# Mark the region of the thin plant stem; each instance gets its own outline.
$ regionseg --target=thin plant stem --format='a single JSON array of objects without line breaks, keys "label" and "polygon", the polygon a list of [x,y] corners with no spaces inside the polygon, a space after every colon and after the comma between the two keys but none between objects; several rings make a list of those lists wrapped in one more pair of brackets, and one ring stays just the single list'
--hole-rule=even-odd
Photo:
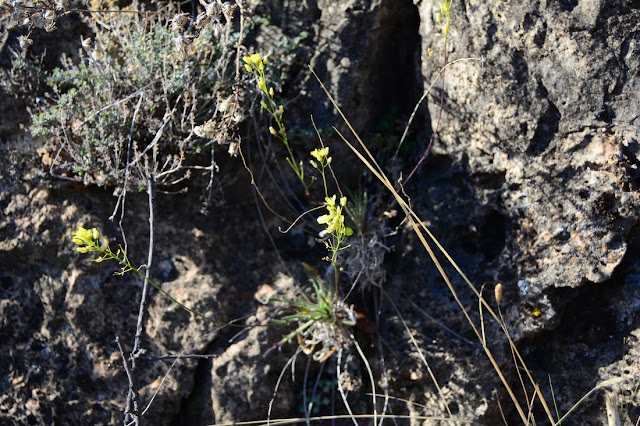
[{"label": "thin plant stem", "polygon": [[343,348],[339,348],[337,356],[336,373],[338,388],[339,391],[344,404],[351,419],[355,426],[359,426],[359,425],[348,403],[346,394],[345,393],[340,379],[341,373],[342,356],[343,352]]},{"label": "thin plant stem", "polygon": [[555,425],[561,426],[560,417],[556,399],[554,390],[550,374],[549,377],[548,375],[550,389],[556,415],[558,421]]},{"label": "thin plant stem", "polygon": [[147,179],[147,185],[149,212],[148,216],[149,220],[149,236],[148,255],[140,303],[133,348],[129,358],[132,381],[128,392],[127,401],[127,406],[129,409],[129,413],[125,414],[125,425],[131,419],[136,426],[141,425],[140,406],[137,361],[142,352],[142,340],[145,333],[144,323],[147,313],[147,299],[149,290],[150,274],[151,267],[153,260],[154,234],[154,200],[155,180],[154,173],[150,172]]},{"label": "thin plant stem", "polygon": [[448,30],[445,34],[444,49],[444,62],[445,68],[442,69],[441,78],[442,76],[442,86],[441,90],[440,103],[438,113],[438,118],[434,129],[431,136],[428,144],[423,154],[418,162],[408,176],[404,181],[405,185],[417,171],[426,159],[434,141],[437,135],[438,130],[441,122],[442,114],[444,104],[445,86],[446,69],[447,59],[447,40]]},{"label": "thin plant stem", "polygon": [[[307,360],[304,374],[303,383],[303,406],[305,417],[309,417],[311,409],[311,406],[307,404],[307,386],[308,376],[312,358],[307,356]],[[310,422],[307,420],[306,422],[307,426],[310,426]],[[313,401],[313,395],[312,398]]]}]

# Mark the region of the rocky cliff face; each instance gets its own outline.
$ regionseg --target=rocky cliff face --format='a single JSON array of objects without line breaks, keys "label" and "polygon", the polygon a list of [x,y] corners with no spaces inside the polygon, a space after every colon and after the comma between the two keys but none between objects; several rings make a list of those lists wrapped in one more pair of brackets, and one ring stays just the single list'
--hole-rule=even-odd
[{"label": "rocky cliff face", "polygon": [[[256,50],[266,51],[284,38],[309,33],[283,64],[283,93],[290,101],[291,127],[310,128],[310,114],[321,128],[344,126],[306,66],[311,65],[392,177],[407,176],[438,131],[424,163],[404,187],[416,211],[477,286],[487,285],[485,295],[500,281],[505,290],[501,308],[511,335],[550,403],[549,376],[561,414],[602,381],[616,378],[573,412],[573,422],[586,425],[606,424],[605,395],[619,395],[626,408],[621,414],[634,424],[640,413],[638,398],[631,394],[640,377],[638,354],[640,298],[639,219],[640,9],[635,2],[575,0],[522,2],[455,0],[446,46],[438,18],[439,2],[423,0],[248,1],[250,13],[270,17],[270,24],[259,28],[250,40]],[[55,181],[36,169],[36,143],[15,125],[25,117],[19,111],[3,124],[0,238],[0,339],[5,349],[0,357],[0,415],[6,424],[119,424],[127,385],[114,338],[133,335],[140,284],[131,277],[119,278],[74,252],[67,239],[77,224],[100,227],[116,239],[120,233],[108,220],[114,205],[109,192]],[[401,316],[382,298],[378,323],[382,344],[364,332],[358,336],[375,373],[376,385],[395,397],[416,403],[390,402],[394,414],[437,416],[447,413],[403,326],[404,320],[424,353],[454,416],[487,424],[518,423],[520,419],[445,285],[409,228],[402,231],[386,240],[385,291],[399,305]],[[266,217],[266,228],[282,252],[276,253],[254,206],[249,180],[241,164],[225,164],[225,169],[242,177],[225,189],[227,203],[208,217],[197,214],[197,196],[161,197],[155,275],[177,297],[220,319],[254,313],[254,324],[268,316],[254,296],[263,283],[278,289],[300,261],[316,255],[302,236],[279,236],[277,220]],[[145,401],[158,391],[147,417],[150,424],[197,424],[265,418],[275,384],[292,348],[262,356],[282,335],[282,330],[256,328],[236,336],[234,331],[216,331],[155,294],[151,303],[147,345],[150,357],[182,353],[215,353],[216,360],[148,361],[142,382]],[[336,137],[325,136],[351,186],[370,185],[383,205],[390,197],[374,185]],[[513,388],[521,389],[504,334],[484,316],[488,341]],[[273,405],[273,417],[296,417],[304,362],[295,383],[286,375]],[[146,225],[144,197],[132,197],[128,219],[133,251],[144,252]],[[475,321],[481,322],[477,300],[459,278],[452,282]],[[435,79],[436,85],[419,106],[396,162],[390,161],[415,105]],[[372,413],[367,386],[349,396],[354,412]],[[350,374],[368,380],[365,368],[354,361]],[[536,419],[544,421],[542,408],[535,408]]]}]

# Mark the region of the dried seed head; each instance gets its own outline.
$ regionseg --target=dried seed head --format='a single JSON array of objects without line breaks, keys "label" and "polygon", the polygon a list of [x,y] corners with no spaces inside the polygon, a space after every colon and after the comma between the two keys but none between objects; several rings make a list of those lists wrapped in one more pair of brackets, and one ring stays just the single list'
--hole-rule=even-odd
[{"label": "dried seed head", "polygon": [[207,17],[211,18],[218,19],[221,13],[222,9],[220,5],[216,0],[214,0],[210,3],[207,3],[202,0],[200,0],[200,2],[205,9],[205,10]]},{"label": "dried seed head", "polygon": [[225,99],[220,100],[217,107],[219,112],[232,111],[234,108],[234,102],[233,104],[234,99],[233,96],[230,96]]},{"label": "dried seed head", "polygon": [[240,111],[236,111],[236,112],[232,117],[232,121],[237,124],[241,122],[244,118],[244,116]]},{"label": "dried seed head", "polygon": [[48,21],[53,21],[56,19],[56,15],[55,11],[51,9],[47,9],[43,14],[43,18]]},{"label": "dried seed head", "polygon": [[495,287],[494,289],[494,293],[496,301],[497,301],[498,305],[500,304],[503,296],[503,288],[502,284],[498,283]]},{"label": "dried seed head", "polygon": [[85,39],[81,37],[81,44],[83,48],[88,50],[89,49],[91,48],[92,40],[90,37]]},{"label": "dried seed head", "polygon": [[182,32],[187,24],[189,23],[190,19],[189,14],[185,13],[181,13],[177,15],[172,19],[171,27],[173,32],[178,32],[176,33]]},{"label": "dried seed head", "polygon": [[340,382],[340,386],[345,390],[350,392],[354,392],[358,390],[362,387],[362,381],[360,378],[353,375],[347,371],[343,371],[340,375],[338,379]]},{"label": "dried seed head", "polygon": [[24,35],[18,37],[19,44],[22,49],[25,49],[32,44],[33,44],[33,40]]},{"label": "dried seed head", "polygon": [[209,119],[204,125],[194,127],[193,132],[199,137],[205,139],[210,139],[214,137],[216,132],[215,123]]},{"label": "dried seed head", "polygon": [[196,29],[200,29],[207,25],[210,20],[210,18],[206,15],[207,14],[203,12],[199,14],[198,14],[195,20],[194,24]]},{"label": "dried seed head", "polygon": [[231,142],[229,145],[228,152],[230,156],[235,157],[238,155],[239,149],[239,144],[236,142]]},{"label": "dried seed head", "polygon": [[194,39],[194,35],[188,35],[186,36],[182,34],[178,34],[174,39],[174,44],[177,52],[183,57],[187,55],[187,49],[192,43]]},{"label": "dried seed head", "polygon": [[94,60],[98,61],[104,57],[104,50],[97,48],[91,52],[91,55]]},{"label": "dried seed head", "polygon": [[182,52],[186,48],[186,44],[184,35],[180,34],[174,38],[174,42],[175,48],[178,51]]},{"label": "dried seed head", "polygon": [[229,22],[232,18],[233,13],[237,6],[236,4],[232,3],[223,3],[222,6],[222,11],[225,17]]}]

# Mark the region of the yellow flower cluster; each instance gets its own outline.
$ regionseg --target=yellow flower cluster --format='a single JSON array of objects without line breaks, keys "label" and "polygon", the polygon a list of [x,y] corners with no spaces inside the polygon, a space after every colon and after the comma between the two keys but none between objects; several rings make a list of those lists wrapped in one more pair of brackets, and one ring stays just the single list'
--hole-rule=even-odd
[{"label": "yellow flower cluster", "polygon": [[344,216],[341,212],[347,203],[346,197],[341,197],[339,204],[336,204],[336,196],[335,194],[331,197],[326,197],[324,204],[328,210],[328,214],[321,216],[317,219],[317,222],[322,225],[326,225],[325,231],[329,233],[340,237],[352,235],[353,232],[351,228],[346,227],[344,223]]},{"label": "yellow flower cluster", "polygon": [[264,68],[265,68],[263,59],[259,53],[254,53],[253,55],[243,57],[247,71],[253,73],[254,68],[259,72],[264,72]]},{"label": "yellow flower cluster", "polygon": [[96,247],[100,246],[99,238],[100,236],[98,230],[95,228],[89,230],[82,227],[79,227],[72,237],[72,242],[79,246],[76,250],[82,253],[86,253],[90,251],[95,251]]},{"label": "yellow flower cluster", "polygon": [[[86,253],[96,251],[104,253],[111,253],[107,241],[102,237],[101,237],[99,232],[96,228],[86,229],[83,227],[79,227],[73,235],[72,238],[72,242],[78,246],[77,251],[81,253]],[[99,262],[105,260],[105,257],[104,257],[93,260]]]},{"label": "yellow flower cluster", "polygon": [[[324,147],[324,148],[312,150],[310,154],[320,163],[320,166],[324,168],[325,164],[325,158],[326,160],[326,165],[331,164],[332,158],[328,156],[329,151],[329,147]],[[312,166],[317,169],[320,167],[318,165],[314,160],[309,160]]]},{"label": "yellow flower cluster", "polygon": [[243,57],[245,64],[245,69],[256,76],[258,88],[266,95],[270,102],[269,103],[274,105],[272,109],[268,104],[263,101],[261,102],[261,106],[272,114],[278,113],[281,116],[284,111],[282,106],[274,110],[275,106],[273,98],[275,94],[273,87],[267,88],[265,73],[265,66],[267,58],[262,56],[258,53]]},{"label": "yellow flower cluster", "polygon": [[263,91],[266,95],[270,95],[272,97],[274,93],[273,88],[267,91],[265,76],[264,72],[265,70],[265,65],[266,57],[263,59],[259,53],[255,53],[249,56],[246,56],[243,58],[245,63],[245,68],[248,72],[252,73],[257,77],[258,83],[258,88]]},{"label": "yellow flower cluster", "polygon": [[275,121],[275,126],[268,126],[269,133],[273,135],[285,145],[288,153],[286,160],[307,191],[311,182],[307,183],[304,173],[303,161],[298,162],[295,158],[292,150],[290,146],[287,134],[283,121],[284,108],[283,105],[277,105],[274,98],[275,92],[274,87],[268,87],[266,81],[265,72],[267,57],[262,57],[259,53],[255,53],[243,58],[246,70],[254,75],[256,79],[258,88],[264,94],[264,98],[260,103],[263,109],[267,111],[272,116]]}]

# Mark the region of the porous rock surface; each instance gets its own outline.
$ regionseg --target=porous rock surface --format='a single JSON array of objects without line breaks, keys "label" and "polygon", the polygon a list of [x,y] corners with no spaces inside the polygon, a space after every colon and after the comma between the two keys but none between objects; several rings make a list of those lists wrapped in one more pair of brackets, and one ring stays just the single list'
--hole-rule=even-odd
[{"label": "porous rock surface", "polygon": [[[628,410],[620,414],[634,424],[639,415],[638,401],[630,396],[638,377],[640,262],[638,257],[639,177],[639,7],[634,1],[577,0],[514,2],[468,0],[453,3],[441,117],[441,81],[420,105],[399,164],[405,178],[426,148],[434,128],[438,134],[423,166],[405,187],[418,214],[477,286],[487,283],[486,296],[497,281],[504,285],[503,313],[512,336],[549,402],[548,381],[551,377],[561,413],[600,382],[615,379],[572,413],[575,424],[606,424],[605,393],[621,394]],[[7,102],[2,107],[16,122],[2,122],[0,225],[0,422],[4,424],[120,424],[126,385],[115,337],[130,346],[141,284],[133,276],[113,277],[113,270],[88,261],[70,246],[69,237],[76,225],[101,228],[115,242],[120,237],[116,226],[107,220],[115,204],[110,192],[58,182],[37,171],[36,143],[17,129],[21,118]],[[253,12],[271,15],[271,22],[255,39],[256,49],[266,50],[284,35],[294,37],[303,30],[310,31],[289,66],[284,95],[297,99],[290,112],[300,126],[308,126],[310,113],[320,125],[344,127],[306,66],[310,63],[365,140],[393,145],[392,154],[415,104],[438,74],[445,54],[436,0],[247,1]],[[368,334],[361,338],[380,387],[388,386],[388,394],[417,404],[395,402],[394,413],[437,416],[445,414],[444,399],[456,417],[488,424],[519,423],[517,414],[450,294],[410,229],[403,229],[386,242],[393,249],[386,258],[387,290],[403,315],[384,303],[379,328],[384,341],[384,364]],[[175,306],[155,292],[149,307],[147,348],[149,356],[197,352],[217,355],[214,360],[148,361],[141,381],[144,402],[158,392],[146,417],[148,424],[197,424],[265,418],[275,385],[291,351],[265,353],[282,335],[281,330],[219,331]],[[263,308],[253,295],[263,283],[274,283],[284,267],[262,229],[246,175],[226,189],[228,203],[207,217],[197,214],[197,196],[160,197],[154,276],[179,299],[212,317],[229,319],[255,313],[249,323],[264,320]],[[146,200],[132,195],[127,218],[132,253],[145,253]],[[504,334],[485,316],[488,340],[513,387],[519,387]],[[301,385],[285,375],[272,414],[276,417],[299,416],[296,391]],[[479,323],[478,302],[458,277],[452,282],[472,317]],[[445,397],[440,397],[408,336],[407,327],[430,364]],[[352,408],[371,414],[371,398],[354,390]],[[346,149],[332,139],[337,164],[354,164]],[[274,236],[280,222],[267,221]],[[377,125],[385,121],[399,123],[383,129]],[[368,382],[362,365],[356,371]],[[293,267],[298,257],[284,258]],[[536,407],[536,419],[546,418]]]}]

